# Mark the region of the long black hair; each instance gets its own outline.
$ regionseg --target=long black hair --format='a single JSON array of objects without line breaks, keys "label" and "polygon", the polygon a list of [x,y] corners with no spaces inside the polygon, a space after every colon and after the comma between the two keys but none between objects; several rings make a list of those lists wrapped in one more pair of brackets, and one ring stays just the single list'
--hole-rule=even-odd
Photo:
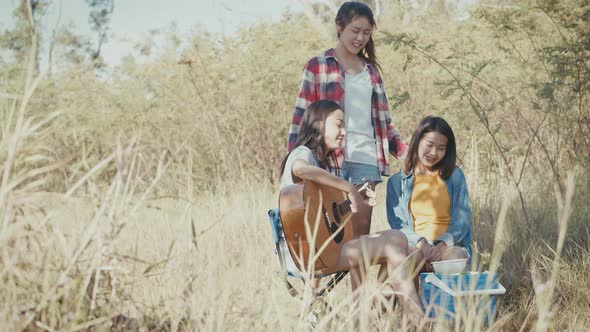
[{"label": "long black hair", "polygon": [[[344,2],[339,9],[336,15],[335,22],[336,24],[343,29],[357,17],[365,17],[374,29],[376,26],[376,22],[372,11],[369,6],[361,2],[356,2],[352,1],[350,2]],[[374,66],[378,71],[382,71],[377,59],[374,42],[371,34],[367,43],[363,49],[357,54],[362,58]],[[340,33],[338,32],[337,36],[340,37]]]},{"label": "long black hair", "polygon": [[408,175],[419,162],[418,150],[420,141],[425,134],[431,132],[438,132],[448,138],[445,155],[438,163],[434,165],[434,169],[438,170],[441,178],[448,179],[456,167],[456,146],[454,133],[448,123],[443,118],[435,116],[427,116],[419,123],[412,136],[407,156],[404,163],[404,170]]},{"label": "long black hair", "polygon": [[[329,159],[335,160],[332,150],[326,154],[324,142],[323,138],[324,136],[326,119],[333,111],[341,109],[339,104],[331,100],[321,99],[310,104],[304,114],[301,121],[298,135],[295,146],[296,147],[303,145],[310,149],[319,161],[322,168],[326,169],[330,169]],[[287,160],[290,154],[290,151],[282,160],[280,168],[280,174],[283,174]]]}]

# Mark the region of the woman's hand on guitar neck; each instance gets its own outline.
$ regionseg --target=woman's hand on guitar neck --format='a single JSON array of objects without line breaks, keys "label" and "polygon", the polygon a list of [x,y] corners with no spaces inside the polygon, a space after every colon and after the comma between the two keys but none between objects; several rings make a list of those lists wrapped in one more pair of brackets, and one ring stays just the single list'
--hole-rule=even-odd
[{"label": "woman's hand on guitar neck", "polygon": [[365,193],[366,198],[367,196],[367,201],[369,206],[375,206],[376,204],[376,192],[369,187],[367,187]]},{"label": "woman's hand on guitar neck", "polygon": [[351,203],[350,207],[353,213],[357,213],[361,208],[361,204],[368,204],[368,206],[376,206],[376,193],[366,184],[358,190],[354,185],[352,190],[348,191],[348,197]]},{"label": "woman's hand on guitar neck", "polygon": [[358,188],[358,192],[360,193],[364,200],[366,200],[368,205],[372,207],[376,205],[376,193],[372,188],[372,187],[369,182],[365,182],[363,185]]}]

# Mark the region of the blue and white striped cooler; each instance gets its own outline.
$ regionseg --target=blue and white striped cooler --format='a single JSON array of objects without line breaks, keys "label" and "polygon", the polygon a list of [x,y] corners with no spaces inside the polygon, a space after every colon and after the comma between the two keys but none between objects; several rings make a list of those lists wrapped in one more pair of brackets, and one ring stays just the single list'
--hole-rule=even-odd
[{"label": "blue and white striped cooler", "polygon": [[463,317],[475,317],[479,317],[484,319],[487,325],[494,321],[496,310],[496,296],[503,294],[507,291],[499,282],[496,273],[482,272],[469,272],[471,273],[452,274],[446,275],[431,273],[420,273],[420,295],[421,301],[426,317],[433,318],[455,319],[459,314]]}]

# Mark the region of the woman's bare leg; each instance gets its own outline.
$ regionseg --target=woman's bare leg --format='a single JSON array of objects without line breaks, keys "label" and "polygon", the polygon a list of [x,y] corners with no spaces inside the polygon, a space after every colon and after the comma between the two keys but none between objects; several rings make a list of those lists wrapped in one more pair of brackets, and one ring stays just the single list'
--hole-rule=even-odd
[{"label": "woman's bare leg", "polygon": [[367,235],[349,241],[342,246],[339,262],[339,267],[352,271],[351,272],[353,291],[361,284],[365,277],[367,265],[376,264],[381,264],[386,266],[387,271],[392,288],[403,297],[402,303],[407,313],[415,317],[421,317],[422,312],[418,304],[419,302],[418,296],[412,280],[413,278],[409,273],[409,265],[407,261],[407,240],[403,233],[396,230],[390,230]]},{"label": "woman's bare leg", "polygon": [[[417,292],[419,288],[419,275],[424,266],[426,261],[422,251],[414,247],[408,249],[409,253],[406,260],[408,260],[403,264],[407,264],[408,278],[412,279],[414,286],[414,288]],[[388,291],[384,296],[385,302],[376,304],[382,313],[391,309],[391,301],[396,294]],[[383,284],[388,282],[389,277],[389,273],[387,264],[381,264],[380,267],[377,278],[379,284]],[[385,306],[386,302],[389,305]],[[395,289],[390,289],[393,291]]]},{"label": "woman's bare leg", "polygon": [[410,250],[410,254],[408,255],[408,259],[409,263],[410,273],[413,277],[413,281],[415,289],[418,290],[419,288],[419,277],[420,273],[424,271],[427,263],[426,258],[421,250],[417,248],[413,247]]},{"label": "woman's bare leg", "polygon": [[[407,260],[407,264],[409,264],[409,269],[410,273],[414,278],[416,286],[416,290],[418,288],[417,282],[420,272],[424,272],[425,266],[427,263],[426,259],[422,251],[415,247],[410,247],[408,250]],[[386,282],[388,276],[387,265],[381,265],[378,274],[378,282],[382,283]]]}]

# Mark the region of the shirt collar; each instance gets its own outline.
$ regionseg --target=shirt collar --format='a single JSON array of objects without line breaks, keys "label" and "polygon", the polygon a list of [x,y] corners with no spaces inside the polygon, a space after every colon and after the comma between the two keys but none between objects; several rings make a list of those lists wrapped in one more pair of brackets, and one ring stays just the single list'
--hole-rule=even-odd
[{"label": "shirt collar", "polygon": [[402,179],[404,180],[410,178],[414,175],[414,171],[412,168],[408,174],[407,175],[403,169],[402,170]]},{"label": "shirt collar", "polygon": [[[338,64],[338,58],[337,60],[335,49],[331,48],[326,51],[325,50],[324,56],[326,59],[333,58]],[[374,70],[372,65],[364,59],[361,56],[361,59],[365,65],[370,75],[372,80],[373,80]],[[342,74],[343,69],[341,67],[340,69]]]},{"label": "shirt collar", "polygon": [[335,50],[334,48],[330,48],[332,49],[328,49],[324,54],[325,57],[328,58],[335,58],[333,59],[337,60]]}]

